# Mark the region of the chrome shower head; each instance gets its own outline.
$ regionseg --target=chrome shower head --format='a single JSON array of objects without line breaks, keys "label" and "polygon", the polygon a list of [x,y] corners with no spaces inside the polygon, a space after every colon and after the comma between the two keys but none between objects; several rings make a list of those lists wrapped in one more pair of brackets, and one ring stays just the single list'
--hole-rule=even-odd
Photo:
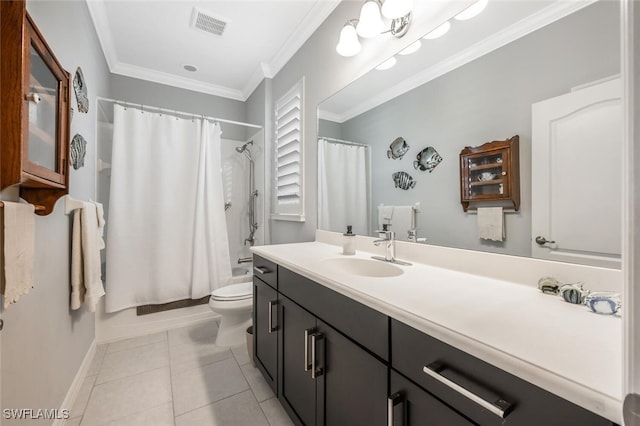
[{"label": "chrome shower head", "polygon": [[247,149],[248,145],[253,145],[253,140],[249,141],[240,147],[237,147],[235,148],[238,153],[242,153],[243,152]]}]

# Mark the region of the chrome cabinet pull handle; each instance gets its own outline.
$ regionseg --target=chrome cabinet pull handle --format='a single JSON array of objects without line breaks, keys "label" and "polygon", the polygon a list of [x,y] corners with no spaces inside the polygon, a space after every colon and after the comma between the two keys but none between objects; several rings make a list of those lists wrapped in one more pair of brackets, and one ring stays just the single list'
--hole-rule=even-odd
[{"label": "chrome cabinet pull handle", "polygon": [[253,268],[254,272],[256,272],[261,275],[263,275],[272,272],[272,271],[267,268],[263,266],[254,266]]},{"label": "chrome cabinet pull handle", "polygon": [[[394,407],[399,404],[404,403],[404,398],[401,393],[397,392],[388,397],[388,426],[394,426]],[[405,419],[403,413],[402,421],[401,425],[405,426]]]},{"label": "chrome cabinet pull handle", "polygon": [[269,314],[268,321],[268,325],[269,333],[273,333],[276,329],[273,325],[273,306],[277,304],[277,300],[270,300],[272,301],[268,301],[268,316]]},{"label": "chrome cabinet pull handle", "polygon": [[423,372],[448,387],[464,396],[484,408],[503,419],[510,411],[512,407],[512,404],[502,399],[499,399],[493,402],[488,401],[440,374],[441,371],[445,369],[445,366],[439,362],[433,362],[423,368]]},{"label": "chrome cabinet pull handle", "polygon": [[304,370],[305,372],[309,371],[312,367],[310,363],[309,362],[309,339],[310,333],[314,332],[314,328],[311,328],[304,330]]},{"label": "chrome cabinet pull handle", "polygon": [[317,340],[323,339],[323,335],[320,333],[314,333],[310,335],[311,339],[311,379],[315,379],[323,374],[322,368],[317,368],[316,361],[316,350]]}]

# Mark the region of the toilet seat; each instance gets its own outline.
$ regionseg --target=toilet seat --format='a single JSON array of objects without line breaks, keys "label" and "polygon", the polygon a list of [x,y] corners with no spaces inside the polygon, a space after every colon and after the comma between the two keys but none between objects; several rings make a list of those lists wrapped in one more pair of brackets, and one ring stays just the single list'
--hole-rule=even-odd
[{"label": "toilet seat", "polygon": [[211,297],[213,300],[222,301],[232,301],[250,299],[253,297],[253,286],[252,282],[243,282],[245,283],[234,284],[225,286],[217,289],[212,292]]}]

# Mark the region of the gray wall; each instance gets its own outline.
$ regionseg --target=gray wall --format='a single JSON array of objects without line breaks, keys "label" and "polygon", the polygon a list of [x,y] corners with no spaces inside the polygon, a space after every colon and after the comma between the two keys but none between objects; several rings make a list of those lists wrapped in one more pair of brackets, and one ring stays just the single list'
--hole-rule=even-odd
[{"label": "gray wall", "polygon": [[[115,74],[111,74],[110,85],[110,98],[140,104],[180,111],[224,119],[246,122],[246,111],[244,102],[157,83]],[[244,140],[246,136],[246,128],[239,126],[222,123],[223,138],[238,140]]]},{"label": "gray wall", "polygon": [[[82,309],[72,312],[69,307],[70,220],[63,212],[63,202],[59,200],[53,213],[48,216],[36,218],[35,287],[16,304],[8,307],[2,314],[5,325],[2,335],[2,408],[59,408],[94,338],[94,315]],[[71,103],[75,111],[71,126],[71,135],[80,132],[88,142],[85,167],[78,170],[70,169],[70,196],[80,199],[95,198],[94,164],[95,142],[95,96],[108,96],[108,70],[86,7],[85,2],[53,1],[28,1],[27,9],[65,69],[73,76],[77,67],[81,65],[86,81],[91,104],[88,114],[79,114],[73,94]],[[25,425],[30,423],[25,420],[5,423]],[[16,199],[8,192],[1,195],[5,199]],[[45,424],[41,420],[34,423]]]},{"label": "gray wall", "polygon": [[[418,234],[432,244],[529,256],[531,247],[531,104],[549,98],[568,93],[573,87],[620,73],[619,10],[618,2],[599,2],[533,33],[344,123],[340,127],[341,138],[372,145],[373,213],[378,204],[408,205],[420,200],[423,209],[418,216]],[[459,153],[463,147],[480,145],[488,141],[506,139],[516,134],[520,136],[521,209],[519,213],[505,215],[507,239],[502,243],[477,239],[477,215],[463,213],[460,202]],[[444,160],[431,173],[415,170],[412,165],[415,155],[427,146],[434,146]],[[403,136],[412,147],[402,160],[389,160],[386,155],[389,143],[398,136]],[[405,191],[395,188],[390,174],[401,169],[417,180],[416,188]]]}]

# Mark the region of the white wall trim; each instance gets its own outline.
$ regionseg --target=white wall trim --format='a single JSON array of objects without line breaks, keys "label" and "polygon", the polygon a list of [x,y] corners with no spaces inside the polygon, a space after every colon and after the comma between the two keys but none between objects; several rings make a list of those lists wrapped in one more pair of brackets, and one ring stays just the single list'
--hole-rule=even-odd
[{"label": "white wall trim", "polygon": [[104,313],[104,302],[98,306],[95,335],[97,343],[102,344],[159,332],[192,325],[219,318],[219,315],[213,312],[208,305],[201,305],[140,316],[136,316],[134,308],[129,309],[112,314]]},{"label": "white wall trim", "polygon": [[170,74],[120,62],[117,62],[114,66],[110,67],[112,73],[154,82],[180,88],[222,97],[242,101],[247,100],[241,91],[217,85],[206,83],[196,80],[185,78]]},{"label": "white wall trim", "polygon": [[[67,410],[72,416],[71,409],[72,409],[81,387],[86,377],[96,353],[96,348],[97,346],[94,338],[73,380],[61,405],[60,412],[63,410]],[[62,426],[67,422],[63,419],[57,419],[53,422],[53,426]]]},{"label": "white wall trim", "polygon": [[532,15],[514,23],[507,27],[450,57],[386,90],[370,98],[365,102],[355,106],[342,114],[330,116],[325,113],[321,115],[335,122],[342,123],[355,117],[407,92],[439,77],[539,29],[563,18],[593,3],[598,0],[583,0],[581,1],[558,1]]},{"label": "white wall trim", "polygon": [[105,2],[85,0],[89,13],[96,31],[95,31],[102,49],[105,59],[110,70],[112,70],[114,65],[118,62],[112,36],[106,17]]},{"label": "white wall trim", "polygon": [[640,372],[636,364],[640,356],[640,330],[638,326],[638,315],[640,311],[640,293],[636,285],[637,273],[640,268],[639,252],[635,249],[640,245],[640,238],[636,235],[640,212],[636,206],[637,195],[638,190],[636,169],[640,152],[636,149],[637,142],[636,128],[638,120],[635,116],[634,110],[639,100],[635,80],[634,34],[639,23],[636,19],[634,8],[636,2],[629,0],[622,0],[621,5],[621,66],[623,89],[623,93],[628,95],[623,97],[624,119],[624,136],[623,157],[625,161],[623,165],[623,228],[622,267],[624,282],[623,299],[626,305],[623,321],[623,395],[640,392]]}]

